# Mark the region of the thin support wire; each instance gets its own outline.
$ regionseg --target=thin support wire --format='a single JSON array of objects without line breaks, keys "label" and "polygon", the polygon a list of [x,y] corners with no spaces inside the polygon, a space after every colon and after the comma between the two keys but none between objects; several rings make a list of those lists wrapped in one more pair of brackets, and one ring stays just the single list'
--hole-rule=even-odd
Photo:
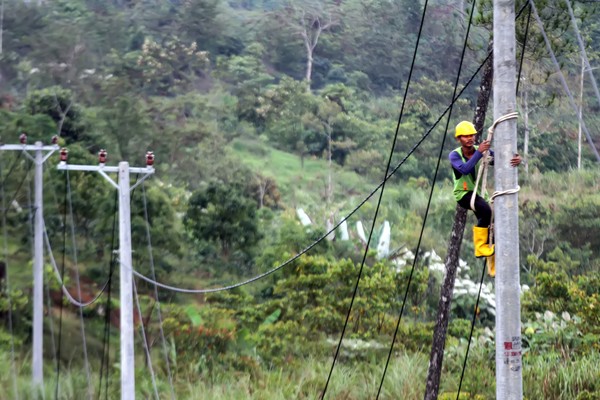
[{"label": "thin support wire", "polygon": [[[559,77],[564,90],[568,97],[571,106],[577,115],[579,115],[579,108],[576,103],[566,81],[556,57],[544,28],[543,23],[538,14],[534,1],[530,0],[529,2],[531,6],[533,13],[546,45],[548,51]],[[600,155],[597,150],[587,127],[583,119],[580,119],[581,126],[585,133],[588,142],[598,162],[600,162]]]},{"label": "thin support wire", "polygon": [[[414,254],[413,262],[407,284],[401,308],[394,333],[391,343],[390,348],[380,383],[376,398],[379,399],[384,382],[386,374],[393,351],[394,346],[408,297],[409,291],[416,266],[423,237],[436,184],[437,178],[446,140],[453,108],[453,103],[452,103],[446,119],[446,124],[443,135],[438,156],[436,167],[432,181],[431,187],[418,241]],[[464,60],[468,43],[469,36],[472,25],[472,20],[474,12],[475,1],[473,1],[464,41],[457,73],[453,90],[452,99],[454,99],[458,90]]]},{"label": "thin support wire", "polygon": [[140,323],[140,332],[142,336],[145,353],[147,360],[147,364],[150,371],[151,377],[155,398],[156,400],[160,399],[158,392],[155,375],[152,363],[152,360],[149,348],[144,325],[143,317],[140,304],[136,285],[134,279],[133,284],[133,290],[136,302],[136,305],[139,317]]},{"label": "thin support wire", "polygon": [[[44,272],[44,284],[46,299],[46,304],[48,312],[51,341],[53,358],[55,365],[57,361],[56,344],[55,336],[54,323],[52,313],[52,307],[50,295],[49,281]],[[34,216],[32,212],[32,207],[29,206],[28,209],[29,225],[28,223],[29,231],[29,239],[34,238]],[[27,197],[29,205],[33,204],[32,200],[31,191],[32,193],[31,187],[32,183],[30,178],[30,181],[27,185]],[[34,244],[30,239],[30,244],[33,254],[33,248]]]},{"label": "thin support wire", "polygon": [[109,281],[110,279],[106,281],[102,288],[96,295],[96,296],[89,301],[85,302],[81,302],[75,299],[70,293],[65,286],[54,257],[52,248],[49,239],[45,223],[45,221],[43,222],[44,230],[44,237],[49,258],[56,278],[58,282],[61,286],[61,290],[66,297],[69,302],[74,306],[84,308],[96,302],[102,295],[108,286]]},{"label": "thin support wire", "polygon": [[[73,211],[71,187],[70,183],[69,170],[66,171],[67,189],[67,195],[69,200],[68,204],[69,208],[70,228],[72,243],[72,252],[77,293],[80,303],[82,298],[80,280],[77,249],[75,234],[75,224]],[[87,343],[83,313],[83,307],[79,306],[80,323],[80,327],[82,338],[82,343],[84,354],[84,360],[88,391],[88,398],[91,400],[93,397],[93,389],[91,383],[91,376],[87,348]]]},{"label": "thin support wire", "polygon": [[[13,388],[13,394],[16,400],[20,399],[17,381],[17,370],[15,358],[15,351],[14,338],[13,323],[12,304],[9,267],[8,258],[8,238],[6,214],[6,200],[4,186],[4,180],[0,188],[0,192],[2,199],[2,207],[3,211],[2,215],[4,262],[6,271],[5,282],[8,307],[8,324],[10,337],[11,373]],[[0,176],[2,172],[2,170],[0,166]]]},{"label": "thin support wire", "polygon": [[600,91],[597,84],[593,71],[594,68],[591,67],[585,46],[579,30],[571,4],[570,0],[565,0],[568,7],[569,12],[571,20],[577,39],[583,61],[586,69],[590,77],[595,94],[599,103],[600,103]]},{"label": "thin support wire", "polygon": [[[159,325],[162,347],[163,352],[165,359],[170,389],[171,399],[175,400],[176,398],[174,390],[169,353],[167,346],[163,326],[162,314],[157,285],[154,283],[153,287],[156,304],[157,316],[159,321]],[[145,182],[141,186],[142,188],[145,224],[148,247],[148,252],[151,271],[151,276],[153,280],[156,280],[155,266],[154,261],[149,219],[148,210],[147,199],[145,187]]]},{"label": "thin support wire", "polygon": [[124,267],[130,269],[139,278],[164,289],[176,292],[192,294],[211,293],[230,290],[239,287],[252,283],[268,276],[276,272],[290,264],[312,249],[326,238],[351,217],[378,192],[381,187],[394,175],[407,160],[419,147],[437,126],[448,112],[453,104],[463,95],[490,57],[492,53],[490,52],[453,100],[451,104],[442,113],[434,123],[409,151],[406,155],[382,181],[350,212],[329,230],[319,238],[312,243],[297,254],[275,267],[263,273],[246,280],[222,287],[203,289],[189,289],[176,287],[158,282],[132,269],[132,266],[124,265]]},{"label": "thin support wire", "polygon": [[468,357],[473,335],[474,327],[476,322],[477,312],[479,305],[481,294],[486,268],[487,258],[485,258],[483,264],[482,273],[480,281],[479,289],[473,314],[471,323],[471,327],[468,342],[467,347],[464,358],[459,385],[457,392],[456,400],[459,400],[462,384],[466,369]]},{"label": "thin support wire", "polygon": [[[45,273],[44,275],[44,292],[46,295],[46,304],[48,308],[48,314],[50,322],[50,341],[52,344],[52,355],[54,358],[54,365],[57,361],[56,354],[56,341],[54,333],[54,320],[52,317],[52,304],[50,298],[50,287]],[[33,225],[34,217],[31,206],[28,206],[27,209],[29,217],[29,224],[26,225],[29,227],[29,244],[33,250],[33,243],[30,239],[34,236],[33,229]],[[27,187],[27,204],[31,205],[33,202],[31,198],[31,187],[32,183],[30,178]]]}]

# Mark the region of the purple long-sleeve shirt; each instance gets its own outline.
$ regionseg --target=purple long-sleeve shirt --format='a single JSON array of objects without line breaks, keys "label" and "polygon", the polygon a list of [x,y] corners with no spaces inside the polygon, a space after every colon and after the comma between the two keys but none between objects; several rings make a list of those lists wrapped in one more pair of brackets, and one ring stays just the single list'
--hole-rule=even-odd
[{"label": "purple long-sleeve shirt", "polygon": [[[467,162],[463,162],[461,155],[457,152],[459,151],[452,151],[449,156],[449,159],[454,170],[458,172],[462,175],[466,175],[470,174],[474,172],[477,164],[483,155],[479,150],[475,150],[473,155]],[[489,150],[490,155],[493,157],[494,155],[493,151]]]}]

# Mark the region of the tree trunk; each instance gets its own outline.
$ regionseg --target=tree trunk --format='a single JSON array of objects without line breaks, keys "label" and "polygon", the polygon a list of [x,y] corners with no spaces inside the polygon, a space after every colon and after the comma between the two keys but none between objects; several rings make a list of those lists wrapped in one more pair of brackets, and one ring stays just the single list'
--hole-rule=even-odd
[{"label": "tree trunk", "polygon": [[308,90],[310,91],[312,75],[313,57],[313,50],[309,47],[311,46],[307,45],[307,56],[306,71],[305,78],[308,84]]},{"label": "tree trunk", "polygon": [[[451,303],[459,258],[460,250],[466,223],[467,210],[457,205],[447,256],[445,262],[446,273],[442,284],[435,329],[434,330],[431,354],[424,398],[426,400],[436,400],[438,396],[440,379]],[[493,76],[493,60],[490,56],[484,69],[478,97],[474,120],[474,124],[478,132],[478,140],[481,136],[481,132],[484,126],[485,118],[490,96]],[[490,42],[489,51],[493,47]]]}]

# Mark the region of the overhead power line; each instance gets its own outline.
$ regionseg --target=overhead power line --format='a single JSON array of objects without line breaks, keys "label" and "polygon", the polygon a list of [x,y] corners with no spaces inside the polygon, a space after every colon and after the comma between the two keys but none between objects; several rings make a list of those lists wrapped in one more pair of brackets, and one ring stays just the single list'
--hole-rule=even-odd
[{"label": "overhead power line", "polygon": [[[81,292],[81,288],[76,240],[75,235],[75,224],[73,210],[69,172],[67,170],[65,177],[67,185],[67,195],[69,199],[69,213],[71,229],[70,230],[72,242],[72,255],[73,259],[77,294],[80,302],[82,297]],[[88,388],[87,396],[90,400],[93,394],[93,390],[91,384],[91,376],[87,348],[87,341],[85,331],[85,327],[83,315],[83,307],[79,307],[80,327],[82,338],[82,342],[84,353],[84,363]],[[100,295],[105,291],[101,290]]]},{"label": "overhead power line", "polygon": [[[173,400],[177,399],[174,390],[170,359],[163,327],[163,323],[161,307],[157,286],[153,284],[154,298],[155,296],[157,314],[162,347],[170,388],[171,399]],[[145,187],[145,182],[142,185],[143,205],[144,209],[145,227],[147,240],[149,261],[151,269],[152,279],[156,279],[152,242],[151,238],[147,199]]]},{"label": "overhead power line", "polygon": [[[5,188],[4,184],[5,180],[2,180],[2,184],[0,186],[0,194],[2,198],[2,206],[3,210],[2,217],[3,241],[4,264],[5,268],[5,285],[8,307],[8,326],[10,337],[9,341],[10,345],[11,373],[13,392],[16,400],[19,400],[19,392],[17,382],[17,370],[15,352],[15,346],[13,332],[13,323],[12,304],[10,279],[8,249],[8,237],[6,213],[6,203]],[[2,174],[2,168],[0,163],[0,178]]]},{"label": "overhead power line", "polygon": [[105,282],[100,291],[90,300],[86,302],[82,302],[74,298],[70,293],[64,284],[63,280],[55,260],[50,242],[46,228],[45,221],[43,222],[44,230],[44,238],[51,263],[52,267],[58,282],[61,286],[61,290],[66,297],[69,302],[75,306],[84,308],[96,302],[102,295],[106,289],[108,285],[109,280]]},{"label": "overhead power line", "polygon": [[[432,199],[436,184],[437,178],[446,140],[453,108],[451,104],[447,117],[437,162],[425,211],[419,237],[415,251],[412,265],[404,295],[402,304],[393,336],[391,342],[385,366],[380,383],[376,398],[379,399],[391,357],[393,353],[394,345],[401,322],[413,277],[426,224]],[[470,30],[471,30],[473,14],[474,14],[475,1],[473,1],[463,45],[459,64],[452,95],[452,98],[454,98],[458,89],[463,64],[466,52]]]},{"label": "overhead power line", "polygon": [[[394,136],[391,145],[388,159],[384,176],[384,180],[382,184],[368,239],[366,243],[359,271],[341,334],[336,349],[324,388],[321,393],[321,399],[324,398],[338,357],[345,334],[358,289],[372,237],[379,212],[385,188],[386,179],[385,178],[389,172],[397,140],[407,98],[409,89],[413,74],[426,15],[428,0],[424,4],[420,25],[411,62],[411,64],[403,97]],[[377,397],[379,396],[380,386]]]},{"label": "overhead power line", "polygon": [[[544,28],[543,23],[538,14],[537,9],[535,6],[534,1],[530,0],[529,2],[531,5],[533,13],[538,25],[545,42],[548,51],[560,79],[562,85],[568,97],[569,102],[576,114],[578,114],[579,108],[576,103],[566,81],[556,57]],[[587,127],[582,118],[580,122],[583,129],[586,135],[587,140],[598,162],[600,162],[600,155],[597,150]]]},{"label": "overhead power line", "polygon": [[309,251],[330,235],[353,215],[368,201],[373,197],[386,181],[390,179],[419,147],[437,126],[448,112],[453,104],[463,95],[485,64],[491,55],[490,52],[465,84],[461,90],[433,124],[408,152],[404,158],[389,173],[386,178],[373,189],[355,208],[324,234],[297,254],[284,262],[278,266],[244,281],[221,287],[204,289],[189,289],[177,287],[159,282],[140,273],[130,266],[125,266],[131,269],[136,276],[148,282],[164,289],[182,293],[198,294],[225,291],[246,285],[259,280],[274,273],[290,264]]},{"label": "overhead power line", "polygon": [[567,4],[571,20],[577,39],[583,61],[586,69],[589,74],[597,99],[600,105],[600,93],[595,77],[593,73],[593,69],[590,64],[586,49],[577,24],[570,1],[569,0],[565,0]]}]

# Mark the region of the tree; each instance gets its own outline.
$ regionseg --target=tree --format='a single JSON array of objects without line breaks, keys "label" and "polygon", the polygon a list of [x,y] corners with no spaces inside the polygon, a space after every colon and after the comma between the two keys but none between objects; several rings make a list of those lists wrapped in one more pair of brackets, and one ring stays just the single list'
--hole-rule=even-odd
[{"label": "tree", "polygon": [[56,134],[61,137],[65,138],[67,143],[72,143],[84,139],[85,128],[80,107],[73,100],[74,95],[70,90],[55,86],[45,89],[31,92],[25,101],[25,108],[30,115],[44,114],[49,116],[56,122]]},{"label": "tree", "polygon": [[231,57],[227,59],[221,57],[217,59],[217,67],[214,75],[231,85],[230,91],[238,98],[237,107],[237,113],[239,118],[254,122],[259,120],[256,110],[260,106],[259,99],[265,89],[266,85],[272,82],[274,78],[267,72],[262,60],[265,52],[264,45],[255,42],[249,45],[241,55]]},{"label": "tree", "polygon": [[259,100],[260,107],[256,110],[259,117],[264,121],[266,133],[278,147],[295,152],[299,152],[302,158],[308,150],[303,146],[298,146],[299,142],[304,144],[308,131],[305,125],[305,115],[313,115],[317,107],[317,100],[311,93],[306,91],[306,83],[296,81],[285,76],[278,85],[268,88]]},{"label": "tree", "polygon": [[311,86],[315,50],[323,33],[330,30],[339,23],[340,18],[338,5],[328,1],[319,1],[311,0],[300,3],[296,2],[288,2],[285,8],[275,14],[281,23],[290,27],[295,34],[300,37],[304,46],[306,57],[305,79],[308,83],[308,91]]},{"label": "tree", "polygon": [[409,41],[412,37],[404,30],[402,20],[399,16],[404,15],[404,10],[400,2],[352,0],[344,2],[342,6],[344,13],[343,26],[342,24],[343,36],[344,60],[350,70],[361,71],[368,75],[371,81],[380,88],[390,87],[398,88],[407,69],[409,58],[406,51],[409,47]]},{"label": "tree", "polygon": [[113,142],[117,144],[117,149],[120,155],[115,155],[115,159],[119,158],[121,160],[133,162],[141,162],[142,158],[146,151],[153,150],[147,147],[150,141],[151,133],[151,127],[145,110],[144,103],[134,96],[124,94],[115,98],[112,98],[110,103],[106,103],[103,107],[99,107],[99,121],[95,128],[102,131],[106,138],[97,138],[96,146],[103,143],[109,144]]},{"label": "tree", "polygon": [[558,238],[569,243],[575,248],[583,248],[588,243],[597,257],[600,253],[600,237],[598,234],[600,227],[600,218],[598,211],[600,204],[600,197],[597,195],[585,195],[573,199],[573,201],[565,205],[556,215]]},{"label": "tree", "polygon": [[146,38],[142,47],[142,51],[138,58],[137,63],[141,68],[145,88],[150,94],[172,95],[176,90],[185,87],[194,82],[196,77],[203,74],[203,70],[209,63],[207,52],[198,49],[197,42],[193,41],[188,45],[177,37],[172,37],[162,43]]},{"label": "tree", "polygon": [[127,11],[131,20],[135,21],[137,25],[143,29],[144,35],[150,36],[161,43],[166,39],[176,36],[182,37],[187,42],[197,42],[204,48],[216,49],[215,43],[225,29],[220,18],[222,0],[186,0],[165,2],[159,1],[133,1],[131,9]]},{"label": "tree", "polygon": [[256,213],[257,206],[254,200],[246,196],[244,190],[237,184],[227,185],[222,182],[214,181],[204,185],[193,193],[189,201],[188,209],[184,218],[184,224],[187,230],[197,242],[202,242],[214,244],[223,259],[228,260],[230,256],[237,252],[248,255],[260,238],[258,227],[258,221]]}]

